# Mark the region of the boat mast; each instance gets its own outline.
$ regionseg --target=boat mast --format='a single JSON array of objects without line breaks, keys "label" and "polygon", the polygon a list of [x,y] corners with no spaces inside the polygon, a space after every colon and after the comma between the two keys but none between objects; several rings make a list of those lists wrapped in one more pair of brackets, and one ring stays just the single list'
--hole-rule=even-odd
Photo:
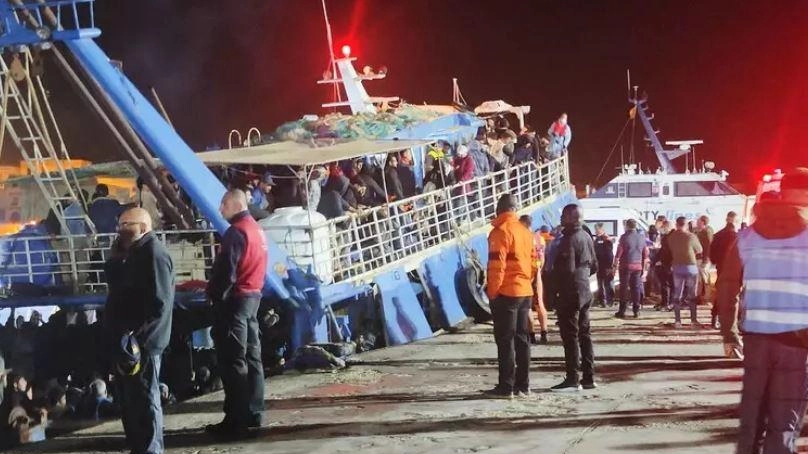
[{"label": "boat mast", "polygon": [[[322,5],[326,29],[329,52],[331,70],[333,79],[337,77],[337,66],[334,52],[334,48],[332,32],[326,5],[326,0],[322,0]],[[333,85],[334,97],[333,101],[336,103],[341,101],[341,94],[338,83]],[[334,108],[336,111],[336,106]]]},{"label": "boat mast", "polygon": [[689,150],[672,149],[668,150],[664,149],[662,144],[658,136],[658,132],[652,126],[651,121],[653,118],[653,114],[648,114],[647,96],[643,96],[642,98],[638,97],[635,89],[634,96],[629,99],[630,103],[634,104],[635,108],[635,116],[638,116],[646,132],[647,137],[651,144],[654,150],[661,168],[665,173],[676,173],[672,160],[689,152]]}]

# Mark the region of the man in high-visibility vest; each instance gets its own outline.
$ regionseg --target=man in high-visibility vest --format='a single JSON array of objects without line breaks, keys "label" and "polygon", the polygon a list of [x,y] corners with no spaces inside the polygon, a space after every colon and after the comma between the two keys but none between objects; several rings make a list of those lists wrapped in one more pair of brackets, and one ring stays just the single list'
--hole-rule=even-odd
[{"label": "man in high-visibility vest", "polygon": [[756,220],[750,228],[738,233],[738,240],[732,244],[724,257],[717,285],[722,332],[727,356],[736,356],[742,347],[736,324],[739,296],[743,289],[741,305],[742,317],[744,369],[743,388],[740,409],[740,426],[737,453],[794,453],[808,403],[808,168],[801,168],[782,177],[780,197],[762,201],[754,206]]}]

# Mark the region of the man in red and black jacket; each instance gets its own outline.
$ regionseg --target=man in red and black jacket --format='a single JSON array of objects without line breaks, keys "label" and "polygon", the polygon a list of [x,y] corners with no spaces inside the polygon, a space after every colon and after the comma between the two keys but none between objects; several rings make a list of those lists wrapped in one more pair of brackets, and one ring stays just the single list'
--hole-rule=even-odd
[{"label": "man in red and black jacket", "polygon": [[264,407],[264,378],[257,316],[267,265],[267,243],[262,229],[249,214],[246,195],[242,190],[234,189],[227,192],[222,199],[220,213],[232,224],[222,237],[220,249],[215,261],[207,288],[207,293],[212,303],[214,316],[213,336],[217,353],[218,365],[225,393],[224,406],[225,417],[221,423],[207,426],[205,431],[226,438],[238,438],[247,435],[248,428],[261,426]]}]

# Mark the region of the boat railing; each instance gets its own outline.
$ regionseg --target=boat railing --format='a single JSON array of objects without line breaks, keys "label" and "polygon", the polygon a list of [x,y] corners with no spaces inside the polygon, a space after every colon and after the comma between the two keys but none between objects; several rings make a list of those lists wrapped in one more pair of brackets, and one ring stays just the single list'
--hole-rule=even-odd
[{"label": "boat railing", "polygon": [[[299,265],[309,266],[311,272],[326,282],[365,281],[384,267],[401,265],[422,253],[488,224],[494,218],[498,199],[505,193],[511,193],[522,208],[539,203],[570,188],[567,158],[563,157],[538,166],[535,162],[529,162],[471,180],[373,208],[331,219],[306,228],[307,235],[273,235],[289,238],[282,246],[290,255],[290,259]],[[289,227],[273,226],[264,230],[289,230]]]},{"label": "boat railing", "polygon": [[[56,236],[6,237],[10,247],[2,255],[0,266],[0,281],[7,289],[13,289],[14,284],[31,284],[41,289],[33,292],[38,293],[48,288],[60,288],[75,294],[104,292],[107,286],[103,270],[104,264],[112,255],[111,246],[116,234],[97,234],[93,236],[68,235]],[[193,281],[205,282],[218,246],[214,231],[156,231],[156,235],[166,246],[172,259],[178,284]]]}]

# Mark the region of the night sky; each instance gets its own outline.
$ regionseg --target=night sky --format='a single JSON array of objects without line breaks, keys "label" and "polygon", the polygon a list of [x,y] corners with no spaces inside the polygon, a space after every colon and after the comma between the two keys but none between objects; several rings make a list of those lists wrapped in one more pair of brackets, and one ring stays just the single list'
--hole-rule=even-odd
[{"label": "night sky", "polygon": [[[562,110],[569,113],[574,134],[571,148],[573,179],[578,184],[592,183],[627,117],[626,69],[631,68],[632,82],[647,91],[663,140],[703,138],[699,159],[710,157],[737,182],[748,181],[770,168],[808,163],[808,1],[643,1],[625,0],[566,2],[499,0],[328,0],[336,47],[351,43],[359,65],[389,66],[388,80],[365,84],[372,96],[398,96],[413,103],[451,103],[451,77],[457,77],[466,100],[473,105],[489,99],[503,99],[515,105],[532,105],[528,123],[543,131]],[[329,63],[320,0],[242,0],[230,2],[202,0],[98,0],[95,14],[103,33],[98,43],[112,58],[124,61],[124,70],[142,90],[155,85],[179,133],[197,150],[215,143],[226,147],[228,130],[256,126],[265,134],[281,123],[308,113],[323,113],[320,104],[330,99],[330,89],[315,83]],[[49,87],[73,155],[99,161],[121,159],[107,133],[57,78],[58,74],[48,74]],[[606,171],[606,180],[619,163],[619,150]],[[652,156],[644,154],[646,164],[654,163]]]}]

